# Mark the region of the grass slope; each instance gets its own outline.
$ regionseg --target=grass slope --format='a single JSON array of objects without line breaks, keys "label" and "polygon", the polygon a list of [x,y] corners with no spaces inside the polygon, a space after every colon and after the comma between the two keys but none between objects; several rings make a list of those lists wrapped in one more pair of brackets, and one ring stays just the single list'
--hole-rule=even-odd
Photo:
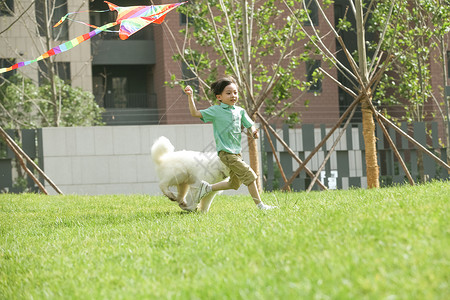
[{"label": "grass slope", "polygon": [[89,196],[0,195],[0,299],[278,299],[446,299],[450,293],[449,212],[450,182],[436,182],[421,186],[406,186],[372,190],[357,190],[303,193],[266,193],[262,195],[266,203],[280,205],[278,210],[266,212],[256,210],[249,196],[219,196],[208,214],[184,213],[174,204],[162,197],[150,197],[143,195],[119,196]]}]

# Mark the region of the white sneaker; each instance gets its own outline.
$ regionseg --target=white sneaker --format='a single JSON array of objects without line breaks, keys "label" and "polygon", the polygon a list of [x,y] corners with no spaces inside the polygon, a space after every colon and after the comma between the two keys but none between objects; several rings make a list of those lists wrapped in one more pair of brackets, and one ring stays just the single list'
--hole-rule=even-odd
[{"label": "white sneaker", "polygon": [[210,184],[204,181],[201,181],[201,184],[196,195],[194,199],[194,201],[198,204],[203,197],[210,192],[211,192],[210,185]]},{"label": "white sneaker", "polygon": [[273,209],[278,208],[277,206],[273,206],[267,205],[261,202],[258,204],[257,205],[258,209],[263,210],[269,210]]}]

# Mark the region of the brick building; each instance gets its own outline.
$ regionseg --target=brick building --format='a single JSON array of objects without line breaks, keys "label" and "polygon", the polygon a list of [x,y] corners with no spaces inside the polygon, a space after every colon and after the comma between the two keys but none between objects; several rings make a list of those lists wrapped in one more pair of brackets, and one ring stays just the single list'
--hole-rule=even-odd
[{"label": "brick building", "polygon": [[[176,48],[174,42],[165,25],[175,33],[184,27],[185,18],[176,11],[172,11],[166,17],[163,25],[151,24],[125,41],[119,40],[117,33],[103,33],[66,52],[53,57],[58,75],[75,86],[93,92],[99,104],[107,109],[104,118],[108,125],[177,124],[196,123],[200,121],[190,117],[184,95],[179,87],[171,88],[164,83],[171,80],[171,75],[175,74],[178,78],[182,77],[183,69],[181,64],[172,60]],[[52,1],[38,0],[32,5],[33,0],[5,0],[0,8],[0,32],[5,31],[1,34],[0,45],[0,66],[6,66],[11,63],[33,59],[48,50],[42,31],[45,20],[45,10],[54,12],[48,19],[49,24],[55,24],[66,12],[94,10],[107,10],[107,5],[101,0],[92,0],[88,2],[81,2],[73,0],[58,0]],[[331,80],[325,76],[316,94],[310,93],[296,104],[292,110],[301,111],[302,123],[326,124],[330,125],[335,123],[352,99]],[[69,21],[57,29],[52,29],[51,34],[55,40],[50,43],[51,48],[67,40],[88,32],[91,28]],[[80,21],[101,26],[113,20],[115,12],[84,12],[73,16]],[[40,62],[16,70],[4,75],[8,76],[18,71],[38,83],[43,80],[46,67],[44,63]],[[331,21],[343,16],[348,3],[343,0],[338,0],[325,11]],[[312,9],[313,25],[322,32],[329,32],[324,19],[316,10]],[[437,87],[443,85],[442,68],[433,61],[432,70],[437,75],[433,77],[433,85]],[[112,0],[116,5],[147,5],[149,0]],[[350,34],[342,36],[351,51],[356,49],[355,38]],[[327,43],[333,52],[337,52],[335,40],[330,33]],[[299,76],[306,76],[313,70],[305,64],[299,71]],[[346,80],[333,69],[329,72],[342,82]],[[176,1],[152,1],[156,4],[172,3]],[[437,110],[436,104],[429,104],[432,111]],[[200,103],[199,108],[207,107],[208,103]],[[438,102],[442,102],[442,96],[436,95]],[[305,100],[310,100],[308,107],[304,105]],[[50,4],[56,4],[53,11]]]}]

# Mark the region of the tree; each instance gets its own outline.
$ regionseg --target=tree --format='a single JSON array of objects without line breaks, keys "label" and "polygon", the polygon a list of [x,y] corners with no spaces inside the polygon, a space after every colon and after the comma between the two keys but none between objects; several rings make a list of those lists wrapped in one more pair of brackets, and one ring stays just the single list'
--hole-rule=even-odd
[{"label": "tree", "polygon": [[[322,56],[324,61],[328,62],[348,79],[352,86],[345,86],[321,67],[318,69],[324,74],[337,83],[340,87],[354,98],[353,102],[342,115],[338,122],[327,135],[324,139],[300,166],[294,173],[286,185],[291,183],[292,181],[311,158],[339,126],[348,115],[352,115],[356,105],[360,104],[363,115],[363,134],[365,145],[367,183],[369,188],[379,187],[379,170],[377,159],[374,115],[374,111],[372,101],[373,96],[372,91],[378,82],[379,78],[384,71],[389,62],[389,58],[380,64],[368,64],[366,46],[365,23],[365,17],[363,13],[363,5],[362,0],[353,0],[349,1],[353,13],[355,17],[357,46],[356,58],[350,53],[338,31],[331,23],[324,11],[325,4],[315,0],[316,6],[325,20],[331,32],[339,43],[350,67],[348,67],[341,61],[337,57],[329,48],[324,41],[327,34],[323,34],[313,27],[311,32],[305,29],[302,22],[297,16],[294,10],[290,8],[292,17],[297,20],[298,27],[308,38],[314,47],[314,51]],[[381,61],[382,57],[376,50],[373,61]],[[301,5],[307,8],[307,2],[303,0]],[[346,24],[339,24],[342,29],[349,26]],[[284,0],[284,4],[288,7],[292,5]],[[311,23],[309,15],[308,18]]]},{"label": "tree", "polygon": [[[94,96],[91,92],[84,91],[80,88],[74,88],[56,76],[54,79],[54,85],[57,92],[56,96],[61,106],[56,110],[59,115],[59,126],[87,126],[102,125],[102,113],[104,109],[100,107],[95,101]],[[55,111],[53,102],[41,101],[40,107],[45,117],[42,126],[49,126],[53,125],[48,121],[56,119],[54,115]],[[53,85],[48,84],[40,87],[39,90],[39,94],[42,99],[48,99],[52,97]]]},{"label": "tree", "polygon": [[[38,87],[29,79],[23,77],[18,73],[7,80],[0,85],[0,126],[7,129],[28,129],[52,126],[54,118],[54,103],[50,100],[52,87],[49,83]],[[84,91],[79,88],[74,88],[56,76],[54,80],[57,93],[56,95],[62,107],[58,108],[60,116],[59,126],[83,126],[102,125],[101,114],[103,110],[97,105],[91,92]]]},{"label": "tree", "polygon": [[[241,34],[248,32],[241,26],[248,23],[243,5],[248,3],[242,0],[241,5],[234,0],[227,6],[221,1],[207,1],[207,9],[201,9],[206,6],[198,5],[193,18],[196,30],[185,30],[186,38],[180,51],[180,57],[197,78],[201,78],[204,70],[217,72],[217,66],[221,66],[237,77],[244,90],[244,97],[247,109],[252,112],[252,106],[263,123],[268,125],[258,111],[260,102],[254,100],[256,95],[265,102],[267,113],[275,102],[267,101],[267,90],[278,96],[284,95],[278,91],[287,91],[288,97],[279,97],[288,106],[291,87],[289,80],[296,77],[294,72],[284,72],[291,61],[297,68],[299,60],[308,59],[308,54],[301,53],[303,49],[295,48],[296,43],[307,37],[312,46],[310,55],[319,55],[346,78],[350,84],[346,85],[339,81],[322,67],[318,68],[323,76],[327,76],[355,100],[344,112],[338,122],[310,155],[301,164],[284,186],[289,185],[316,152],[348,116],[352,114],[357,105],[361,106],[363,118],[363,131],[365,147],[367,181],[369,189],[379,187],[379,169],[377,159],[375,128],[375,119],[379,124],[392,147],[411,184],[414,182],[393,143],[384,125],[387,124],[404,133],[375,109],[373,95],[383,75],[394,58],[392,50],[383,51],[382,46],[388,38],[390,25],[395,23],[395,12],[396,2],[390,1],[384,14],[384,21],[377,32],[378,36],[369,54],[366,48],[369,41],[366,38],[367,21],[375,4],[384,2],[371,1],[365,8],[362,0],[349,0],[349,7],[355,18],[357,48],[354,53],[350,52],[338,31],[349,27],[345,19],[335,26],[331,24],[323,8],[330,3],[313,0],[345,55],[346,62],[339,59],[328,45],[329,33],[321,33],[313,26],[305,30],[304,21],[313,22],[304,8],[309,5],[303,0],[300,8],[295,8],[296,1],[283,1],[286,10],[277,7],[273,1],[266,2],[260,7],[251,2],[248,6],[250,12],[250,28],[255,24],[263,24],[256,31],[257,43],[250,48],[250,55],[246,56],[246,40]],[[273,66],[272,70],[262,63],[264,59],[257,58],[286,52],[288,60]],[[192,46],[189,34],[202,46],[210,47],[215,50],[213,60],[202,52],[192,50]],[[288,13],[290,13],[285,19],[283,30],[274,30],[272,18]],[[439,163],[443,162],[407,135],[406,137],[422,151],[428,154]],[[213,13],[214,8],[225,12],[223,17]],[[253,80],[251,86],[261,89],[252,92],[248,80]],[[254,58],[252,65],[245,62],[246,57]],[[200,88],[206,85],[205,81],[200,80]],[[398,35],[394,34],[392,39],[398,39]],[[285,42],[283,48],[283,43],[275,44],[280,41]],[[299,87],[303,88],[308,85],[303,84]],[[251,66],[256,66],[253,71]],[[227,15],[227,11],[233,12]]]},{"label": "tree", "polygon": [[[350,70],[333,54],[323,42],[321,34],[315,29],[313,34],[309,34],[298,21],[299,26],[326,60],[330,61],[348,80],[352,85],[346,86],[340,82],[337,82],[340,87],[354,98],[353,103],[349,106],[336,125],[312,153],[322,146],[336,128],[357,104],[361,104],[363,115],[363,131],[365,146],[368,188],[379,187],[378,171],[374,117],[380,126],[385,136],[392,148],[411,184],[415,184],[413,180],[384,125],[388,124],[405,137],[422,151],[427,154],[450,171],[450,167],[391,122],[375,109],[373,102],[373,93],[379,82],[393,58],[391,51],[385,55],[380,46],[384,43],[388,28],[394,18],[393,13],[396,2],[389,1],[389,9],[384,15],[385,19],[376,44],[370,58],[367,56],[366,45],[365,25],[375,1],[371,1],[363,14],[363,0],[349,0],[350,7],[355,17],[357,48],[356,53],[350,53],[342,38],[326,16],[319,2],[315,0],[316,3],[334,35],[341,46],[350,67]],[[288,182],[289,183],[298,173],[311,156],[309,156],[294,174]],[[347,27],[344,21],[336,27]],[[332,78],[326,71],[320,68],[323,73]]]},{"label": "tree", "polygon": [[[25,129],[38,127],[41,111],[37,99],[39,99],[39,88],[29,79],[24,78],[20,75],[14,75],[7,80],[3,78],[3,82],[0,86],[0,127],[8,129],[16,129],[20,128]],[[46,117],[42,114],[41,114],[42,118]]]},{"label": "tree", "polygon": [[[0,129],[15,129],[17,136],[17,142],[20,146],[22,139],[22,129],[30,129],[49,126],[53,125],[53,102],[49,101],[50,97],[51,84],[46,84],[38,87],[29,79],[18,74],[4,80],[0,87]],[[92,93],[84,91],[79,88],[74,88],[67,84],[59,78],[55,76],[54,81],[56,85],[57,96],[60,100],[61,104],[60,110],[60,126],[83,126],[98,125],[102,124],[101,115],[103,109],[98,106],[95,101]],[[15,181],[17,186],[26,191],[26,185],[25,174],[19,166],[22,165],[27,173],[30,172],[23,163],[22,155],[18,156],[15,161],[15,166],[18,175]],[[46,179],[52,185],[54,184],[44,175]],[[10,145],[15,143],[10,143],[5,140],[6,143]]]},{"label": "tree", "polygon": [[[447,63],[447,52],[448,45],[446,37],[450,30],[450,6],[439,0],[428,1],[420,0],[402,0],[396,2],[394,13],[396,17],[396,22],[391,22],[388,28],[385,41],[380,45],[382,50],[394,52],[396,58],[389,67],[378,88],[375,95],[376,101],[385,105],[399,105],[405,108],[400,119],[407,122],[420,121],[437,116],[442,119],[445,128],[447,149],[450,149],[448,126],[448,101],[443,96],[448,76]],[[375,5],[371,16],[369,30],[376,32],[380,30],[381,26],[385,21],[386,13],[389,9],[389,4],[384,1],[380,1]],[[436,87],[432,86],[431,67],[435,60],[441,65],[443,78],[441,86]],[[426,103],[434,103],[435,110],[426,110]],[[447,161],[450,161],[450,151],[447,151]],[[439,104],[438,99],[444,99]]]},{"label": "tree", "polygon": [[[67,33],[67,25],[57,29],[53,29],[53,24],[55,24],[58,17],[62,17],[67,11],[67,2],[64,0],[38,0],[36,3],[36,16],[38,31],[44,42],[46,49],[52,49],[52,42],[56,40],[68,39]],[[42,61],[40,65],[40,70],[44,78],[49,84],[49,92],[48,94],[53,112],[51,116],[51,126],[60,127],[61,108],[62,106],[61,102],[62,98],[58,97],[57,84],[55,80],[55,76],[57,73],[57,69],[55,61],[54,62],[55,56]]]},{"label": "tree", "polygon": [[371,108],[372,102],[372,92],[369,83],[369,67],[367,61],[365,28],[363,10],[363,5],[362,0],[355,0],[355,5],[354,10],[356,22],[357,32],[358,58],[358,66],[360,86],[361,106],[362,113],[363,133],[365,145],[367,184],[369,188],[379,187],[379,170],[377,158],[375,127],[373,112]]},{"label": "tree", "polygon": [[[18,138],[17,143],[21,145],[21,129],[34,128],[49,126],[84,126],[101,124],[101,110],[95,102],[92,93],[84,91],[78,88],[72,88],[70,84],[71,76],[66,67],[70,64],[55,61],[55,56],[41,61],[36,65],[39,69],[39,86],[29,78],[25,78],[20,75],[16,75],[8,79],[9,74],[0,77],[0,126],[3,128],[16,130]],[[63,23],[61,28],[53,28],[53,26],[61,17],[67,13],[67,0],[35,0],[6,28],[1,34],[13,29],[20,22],[23,29],[28,31],[29,36],[39,36],[31,40],[29,48],[36,48],[38,53],[51,49],[55,44],[68,39],[68,25]],[[9,53],[15,53],[18,58],[23,55],[8,38],[2,38],[2,44],[7,46]],[[33,5],[35,13],[31,22],[28,14]],[[24,8],[17,2],[19,8]],[[10,15],[15,15],[13,10]],[[17,168],[19,175],[21,170]]]},{"label": "tree", "polygon": [[[201,99],[214,99],[209,91],[208,84],[216,79],[218,73],[224,72],[235,77],[240,88],[240,97],[243,101],[243,106],[252,118],[256,118],[260,109],[264,104],[266,115],[282,117],[290,124],[299,122],[300,114],[289,109],[299,100],[299,97],[292,99],[293,91],[298,90],[300,94],[308,89],[312,83],[302,81],[299,75],[300,63],[308,58],[303,53],[303,49],[299,47],[299,42],[305,38],[304,34],[296,29],[296,23],[276,1],[272,0],[263,1],[245,0],[237,1],[210,0],[202,2],[185,5],[179,9],[188,17],[182,46],[178,46],[178,54],[175,59],[182,61],[193,76],[182,78],[172,78],[176,82],[189,82],[193,79],[199,79],[198,87]],[[259,175],[258,150],[253,139],[249,136],[248,140],[250,155],[250,164]],[[305,11],[297,11],[305,17]]]}]

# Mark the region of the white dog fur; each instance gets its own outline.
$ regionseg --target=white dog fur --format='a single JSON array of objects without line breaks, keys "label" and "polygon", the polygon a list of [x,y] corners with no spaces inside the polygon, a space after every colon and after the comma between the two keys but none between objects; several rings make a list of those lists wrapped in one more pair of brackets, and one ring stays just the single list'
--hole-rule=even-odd
[{"label": "white dog fur", "polygon": [[[229,176],[229,169],[221,162],[216,152],[174,151],[174,147],[167,137],[161,136],[154,143],[151,149],[151,156],[156,168],[159,179],[159,185],[161,190],[170,200],[178,202],[181,209],[192,211],[196,209],[203,212],[207,212],[217,192],[212,192],[208,194],[198,203],[195,201],[194,197],[197,192],[202,179],[212,184],[223,180]],[[176,187],[177,193],[172,192],[168,187]]]}]

